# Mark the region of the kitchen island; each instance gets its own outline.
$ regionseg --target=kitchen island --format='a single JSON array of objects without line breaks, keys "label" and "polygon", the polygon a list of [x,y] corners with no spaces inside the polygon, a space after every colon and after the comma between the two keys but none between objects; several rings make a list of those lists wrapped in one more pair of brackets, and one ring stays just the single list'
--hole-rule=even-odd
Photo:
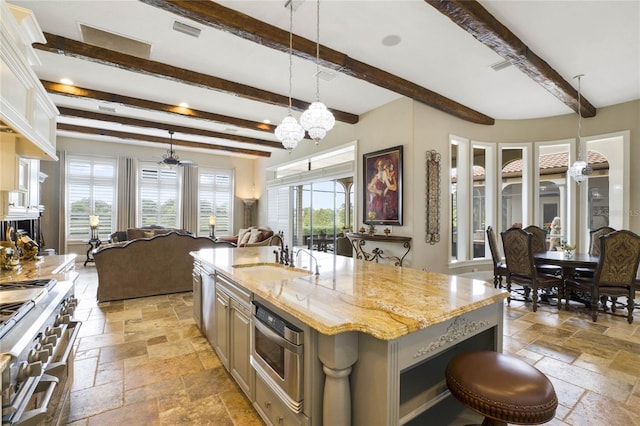
[{"label": "kitchen island", "polygon": [[[482,281],[362,261],[336,255],[314,252],[317,262],[305,253],[294,257],[296,268],[276,264],[273,247],[236,249],[208,249],[193,253],[197,268],[230,281],[251,300],[264,305],[305,331],[304,418],[296,423],[335,425],[410,424],[447,424],[462,409],[449,394],[444,383],[444,368],[451,357],[461,351],[475,348],[502,351],[502,321],[505,293]],[[194,294],[194,304],[202,304],[202,322],[219,315],[208,311],[204,295],[201,303]],[[244,390],[264,418],[264,410],[253,397],[254,391]],[[202,293],[210,291],[207,287],[218,282],[202,280]],[[318,263],[320,275],[312,274]],[[316,362],[321,366],[319,374]]]}]

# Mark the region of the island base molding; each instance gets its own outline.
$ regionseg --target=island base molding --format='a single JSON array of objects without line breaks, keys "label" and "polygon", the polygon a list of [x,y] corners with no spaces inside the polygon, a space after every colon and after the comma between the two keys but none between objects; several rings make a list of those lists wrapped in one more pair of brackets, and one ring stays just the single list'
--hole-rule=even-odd
[{"label": "island base molding", "polygon": [[356,426],[373,424],[402,425],[449,424],[463,414],[465,408],[450,395],[445,382],[445,368],[451,358],[459,352],[480,349],[502,351],[502,340],[503,302],[498,302],[433,326],[390,341],[380,340],[366,334],[359,334],[358,345],[358,360],[353,366],[351,377],[351,388],[353,399],[352,424]]}]

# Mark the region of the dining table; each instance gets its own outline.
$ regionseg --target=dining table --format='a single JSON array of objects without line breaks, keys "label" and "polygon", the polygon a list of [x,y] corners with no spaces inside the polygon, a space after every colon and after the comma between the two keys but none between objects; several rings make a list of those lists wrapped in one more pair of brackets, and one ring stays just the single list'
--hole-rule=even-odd
[{"label": "dining table", "polygon": [[[534,254],[534,260],[537,265],[554,265],[560,267],[563,281],[574,278],[578,268],[595,272],[599,261],[599,256],[593,256],[587,253],[573,253],[569,256],[563,251],[547,251]],[[578,294],[572,293],[570,298],[586,305],[588,307],[590,303],[590,295],[586,294]],[[568,301],[567,299],[567,310],[568,308]]]},{"label": "dining table", "polygon": [[534,254],[534,260],[537,265],[553,265],[561,267],[563,280],[569,279],[574,277],[576,269],[579,268],[591,270],[595,272],[599,261],[599,256],[593,256],[587,253],[573,253],[570,257],[562,251],[547,251]]}]

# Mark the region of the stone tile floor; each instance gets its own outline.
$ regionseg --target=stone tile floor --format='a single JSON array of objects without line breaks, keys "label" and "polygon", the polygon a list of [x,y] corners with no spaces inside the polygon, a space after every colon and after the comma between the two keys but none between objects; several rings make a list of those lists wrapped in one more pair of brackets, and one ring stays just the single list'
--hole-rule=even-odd
[{"label": "stone tile floor", "polygon": [[[91,266],[77,268],[80,275],[75,292],[80,301],[75,317],[83,322],[77,347],[74,383],[65,409],[66,425],[237,425],[246,426],[263,424],[240,389],[223,367],[205,338],[201,335],[192,318],[192,295],[187,293],[97,304],[96,300],[97,278],[95,268]],[[521,357],[545,373],[554,384],[560,404],[551,425],[640,425],[640,311],[636,311],[634,324],[629,325],[625,319],[602,314],[594,324],[588,315],[574,311],[559,311],[555,306],[541,305],[536,313],[531,312],[530,304],[512,301],[510,307],[505,307],[504,338],[504,351]]]}]

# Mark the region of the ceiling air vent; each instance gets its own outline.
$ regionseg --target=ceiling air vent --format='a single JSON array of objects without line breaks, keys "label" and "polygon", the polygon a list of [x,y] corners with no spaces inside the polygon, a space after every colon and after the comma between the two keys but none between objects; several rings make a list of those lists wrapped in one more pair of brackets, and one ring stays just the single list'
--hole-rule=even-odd
[{"label": "ceiling air vent", "polygon": [[149,59],[150,55],[151,45],[147,43],[136,40],[92,27],[80,23],[80,25],[83,41],[89,44],[145,59]]},{"label": "ceiling air vent", "polygon": [[200,37],[201,29],[182,23],[178,21],[174,21],[173,26],[173,30],[196,38]]},{"label": "ceiling air vent", "polygon": [[336,74],[329,72],[321,70],[315,73],[314,72],[314,77],[317,77],[322,80],[327,82],[333,80],[336,76]]},{"label": "ceiling air vent", "polygon": [[103,105],[98,105],[98,110],[104,112],[116,113],[116,108],[114,107]]},{"label": "ceiling air vent", "polygon": [[498,62],[490,66],[494,71],[499,71],[508,67],[512,65],[512,63],[508,60],[504,60],[499,62]]}]

